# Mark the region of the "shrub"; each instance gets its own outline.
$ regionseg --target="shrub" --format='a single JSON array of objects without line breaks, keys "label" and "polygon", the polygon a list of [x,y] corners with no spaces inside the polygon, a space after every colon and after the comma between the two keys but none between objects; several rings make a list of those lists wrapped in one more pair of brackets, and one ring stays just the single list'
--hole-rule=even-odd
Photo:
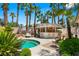
[{"label": "shrub", "polygon": [[23,49],[21,52],[17,50],[21,47],[20,46],[21,40],[18,40],[15,35],[16,34],[11,33],[13,32],[2,31],[1,33],[0,31],[0,56],[20,56],[18,55],[25,56],[30,56],[31,55],[31,51],[28,49]]},{"label": "shrub", "polygon": [[6,49],[4,48],[0,48],[0,56],[18,56],[19,55],[19,51],[17,51],[17,49],[11,47]]},{"label": "shrub", "polygon": [[4,31],[5,29],[5,27],[0,27],[0,32]]},{"label": "shrub", "polygon": [[25,48],[21,51],[20,56],[31,56],[31,52],[30,49],[26,48]]},{"label": "shrub", "polygon": [[21,44],[20,43],[19,39],[18,41],[17,38],[16,39],[15,34],[13,34],[10,32],[0,32],[0,55],[5,56],[12,56],[16,55],[16,54],[18,51],[17,52],[18,48],[17,43]]},{"label": "shrub", "polygon": [[7,24],[9,25],[8,26],[12,27],[16,27],[16,22],[12,22],[14,23],[11,22]]},{"label": "shrub", "polygon": [[67,38],[67,39],[59,42],[59,48],[61,56],[62,55],[66,55],[64,56],[68,55],[72,55],[72,56],[76,54],[78,51],[79,53],[79,39],[78,38],[74,38],[70,39]]},{"label": "shrub", "polygon": [[5,26],[5,31],[11,32],[13,29],[11,27],[7,26],[6,28]]},{"label": "shrub", "polygon": [[10,32],[9,31],[11,32],[13,29],[11,27],[7,26],[5,27],[0,27],[0,32],[6,31]]}]

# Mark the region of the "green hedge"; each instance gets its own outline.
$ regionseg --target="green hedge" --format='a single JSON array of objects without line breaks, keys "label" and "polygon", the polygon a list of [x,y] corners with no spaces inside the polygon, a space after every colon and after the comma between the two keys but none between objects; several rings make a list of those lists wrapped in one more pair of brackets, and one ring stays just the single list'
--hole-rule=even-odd
[{"label": "green hedge", "polygon": [[59,46],[60,54],[64,56],[69,56],[69,55],[73,56],[76,55],[77,52],[79,55],[79,39],[77,38],[71,38],[73,39],[68,39],[60,41],[59,42]]},{"label": "green hedge", "polygon": [[30,49],[26,48],[25,48],[20,52],[20,56],[31,56],[31,52]]}]

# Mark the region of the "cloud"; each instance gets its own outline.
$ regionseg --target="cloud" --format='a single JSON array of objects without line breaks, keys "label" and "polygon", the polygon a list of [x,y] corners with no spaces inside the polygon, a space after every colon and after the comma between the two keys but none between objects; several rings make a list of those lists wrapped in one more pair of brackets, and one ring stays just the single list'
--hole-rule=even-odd
[{"label": "cloud", "polygon": [[74,3],[70,3],[66,5],[66,8],[69,9],[73,7],[74,5]]}]

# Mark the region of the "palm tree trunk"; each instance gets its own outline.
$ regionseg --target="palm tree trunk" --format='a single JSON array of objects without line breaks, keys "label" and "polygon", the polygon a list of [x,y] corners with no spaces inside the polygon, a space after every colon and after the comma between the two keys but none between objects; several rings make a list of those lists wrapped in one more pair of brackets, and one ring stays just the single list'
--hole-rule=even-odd
[{"label": "palm tree trunk", "polygon": [[43,16],[41,16],[41,25],[43,22]]},{"label": "palm tree trunk", "polygon": [[13,20],[14,18],[12,16],[12,24],[14,21]]},{"label": "palm tree trunk", "polygon": [[31,15],[29,15],[29,26],[30,28],[31,19]]},{"label": "palm tree trunk", "polygon": [[78,23],[76,23],[76,32],[75,36],[77,39],[78,36],[77,35]]},{"label": "palm tree trunk", "polygon": [[54,17],[54,24],[56,24],[55,15]]},{"label": "palm tree trunk", "polygon": [[[59,23],[59,15],[58,17],[58,25]],[[58,11],[59,9],[59,2],[58,4]]]},{"label": "palm tree trunk", "polygon": [[[29,19],[29,28],[31,24],[31,13],[30,12]],[[29,11],[31,12],[33,10]]]},{"label": "palm tree trunk", "polygon": [[19,9],[20,3],[18,3],[17,6],[17,17],[16,24],[18,27],[18,21],[19,13]]},{"label": "palm tree trunk", "polygon": [[59,23],[59,15],[58,17],[58,25]]},{"label": "palm tree trunk", "polygon": [[64,14],[62,14],[62,25],[64,28]]},{"label": "palm tree trunk", "polygon": [[53,18],[54,14],[54,10],[52,13],[52,24],[54,24],[54,16]]},{"label": "palm tree trunk", "polygon": [[29,22],[29,28],[31,24],[31,15],[32,11],[31,4],[30,5],[30,11]]},{"label": "palm tree trunk", "polygon": [[49,23],[48,20],[48,15],[47,18],[47,23]]},{"label": "palm tree trunk", "polygon": [[69,19],[67,17],[66,22],[67,20],[67,25],[68,37],[70,40],[72,38],[71,29]]},{"label": "palm tree trunk", "polygon": [[8,8],[8,4],[6,3],[3,4],[7,7],[5,8],[4,9],[4,25],[7,26],[8,22],[7,12]]},{"label": "palm tree trunk", "polygon": [[28,31],[28,11],[26,7],[26,34]]},{"label": "palm tree trunk", "polygon": [[[77,37],[77,31],[78,23],[76,23],[76,32],[75,36],[77,39],[78,35]],[[79,10],[76,15],[76,16],[75,20],[79,20],[77,19],[79,16]]]},{"label": "palm tree trunk", "polygon": [[36,37],[36,12],[35,10],[35,14],[34,25],[34,37]]},{"label": "palm tree trunk", "polygon": [[[64,20],[64,14],[62,14],[62,26],[65,27]],[[63,5],[63,9],[66,10],[64,6]]]}]

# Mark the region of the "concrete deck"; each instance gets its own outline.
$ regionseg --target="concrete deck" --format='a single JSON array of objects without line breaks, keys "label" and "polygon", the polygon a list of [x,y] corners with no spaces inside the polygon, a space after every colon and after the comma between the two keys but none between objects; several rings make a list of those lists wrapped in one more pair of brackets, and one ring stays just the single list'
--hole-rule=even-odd
[{"label": "concrete deck", "polygon": [[[55,39],[43,39],[31,37],[32,38],[23,38],[25,39],[29,39],[30,40],[31,39],[39,41],[40,43],[38,46],[31,48],[30,49],[32,53],[32,56],[39,56],[39,51],[40,53],[41,49],[46,48],[42,46],[50,42],[55,41]],[[50,49],[49,47],[48,49]]]}]

